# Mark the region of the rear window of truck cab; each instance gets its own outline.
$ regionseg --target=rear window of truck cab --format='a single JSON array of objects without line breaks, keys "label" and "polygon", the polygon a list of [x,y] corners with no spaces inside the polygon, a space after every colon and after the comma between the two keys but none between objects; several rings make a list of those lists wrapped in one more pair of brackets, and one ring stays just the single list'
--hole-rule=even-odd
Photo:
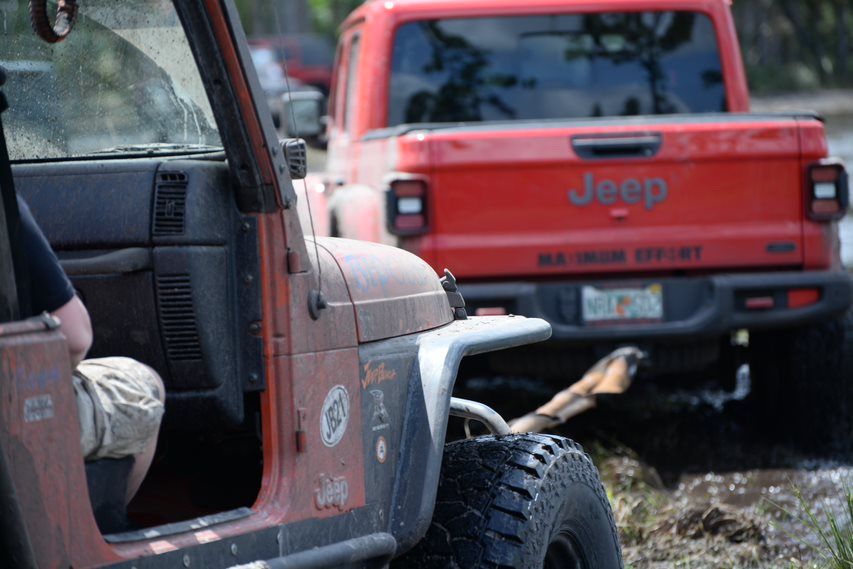
[{"label": "rear window of truck cab", "polygon": [[388,126],[413,123],[494,121],[583,118],[727,111],[726,95],[715,29],[709,16],[700,13],[664,11],[660,12],[605,13],[426,20],[405,23],[397,29],[394,41],[389,90]]}]

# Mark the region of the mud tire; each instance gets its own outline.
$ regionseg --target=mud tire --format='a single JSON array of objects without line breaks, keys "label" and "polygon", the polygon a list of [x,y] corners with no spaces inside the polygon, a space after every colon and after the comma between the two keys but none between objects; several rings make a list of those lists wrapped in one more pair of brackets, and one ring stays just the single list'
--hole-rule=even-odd
[{"label": "mud tire", "polygon": [[771,433],[776,433],[799,449],[806,450],[827,451],[848,450],[853,440],[853,310],[840,317],[799,329],[751,334],[750,342],[750,368],[752,387],[750,399],[757,416]]},{"label": "mud tire", "polygon": [[[597,471],[591,460],[576,443],[562,437],[528,434],[529,435],[488,436],[451,443],[446,446],[436,504],[432,523],[425,537],[412,551],[395,563],[394,567],[435,568],[520,568],[583,567],[605,569],[624,567],[612,511]],[[577,558],[579,563],[573,565],[566,559]]]}]

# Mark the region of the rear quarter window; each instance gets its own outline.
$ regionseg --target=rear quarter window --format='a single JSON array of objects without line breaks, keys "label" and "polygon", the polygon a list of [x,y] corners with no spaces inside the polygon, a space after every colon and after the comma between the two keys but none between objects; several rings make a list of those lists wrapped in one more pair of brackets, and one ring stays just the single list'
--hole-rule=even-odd
[{"label": "rear quarter window", "polygon": [[613,13],[410,21],[397,29],[394,42],[389,89],[388,127],[405,123],[553,119],[712,112],[728,110],[716,34],[709,16],[700,13],[667,11],[661,12]]}]

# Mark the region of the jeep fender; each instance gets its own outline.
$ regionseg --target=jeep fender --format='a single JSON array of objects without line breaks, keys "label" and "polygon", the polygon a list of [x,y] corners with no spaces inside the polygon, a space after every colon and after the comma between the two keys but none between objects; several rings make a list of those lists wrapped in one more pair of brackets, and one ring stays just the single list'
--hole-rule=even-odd
[{"label": "jeep fender", "polygon": [[439,479],[452,394],[459,366],[463,357],[545,340],[551,335],[551,327],[545,320],[513,316],[499,317],[479,317],[455,321],[438,329],[361,346],[360,358],[366,371],[372,362],[393,357],[411,359],[399,445],[393,482],[393,496],[390,506],[388,531],[398,540],[398,554],[411,548],[425,533],[431,521]]}]

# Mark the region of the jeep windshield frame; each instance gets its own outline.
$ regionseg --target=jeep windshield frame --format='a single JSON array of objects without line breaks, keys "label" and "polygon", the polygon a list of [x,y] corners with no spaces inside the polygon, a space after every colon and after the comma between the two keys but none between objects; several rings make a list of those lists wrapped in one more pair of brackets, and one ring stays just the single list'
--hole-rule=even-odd
[{"label": "jeep windshield frame", "polygon": [[81,4],[75,28],[65,41],[53,45],[42,41],[32,32],[26,3],[17,3],[1,8],[6,24],[2,33],[6,36],[0,48],[0,63],[8,74],[6,89],[10,104],[6,125],[10,156],[14,162],[52,161],[83,158],[97,154],[99,158],[208,153],[222,149],[222,143],[200,73],[178,14],[170,0],[92,0]]}]

